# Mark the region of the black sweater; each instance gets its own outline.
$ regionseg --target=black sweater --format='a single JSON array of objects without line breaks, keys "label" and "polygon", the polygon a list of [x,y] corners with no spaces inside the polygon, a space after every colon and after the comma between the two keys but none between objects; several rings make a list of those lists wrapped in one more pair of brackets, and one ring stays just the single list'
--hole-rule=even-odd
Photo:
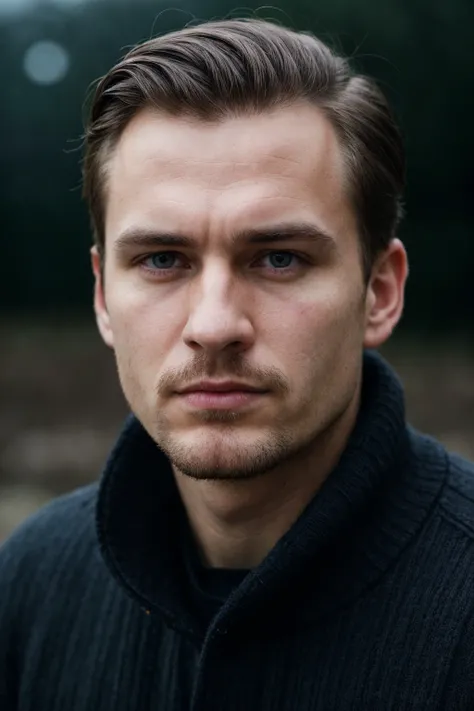
[{"label": "black sweater", "polygon": [[454,711],[474,710],[474,469],[469,463],[448,454],[440,445],[405,426],[402,389],[393,373],[380,358],[366,354],[362,403],[357,424],[341,461],[298,520],[257,568],[242,576],[223,603],[206,620],[185,561],[182,524],[183,510],[169,463],[134,418],[129,419],[99,483],[55,500],[21,526],[0,550],[0,707],[1,711],[403,711],[410,709]]}]

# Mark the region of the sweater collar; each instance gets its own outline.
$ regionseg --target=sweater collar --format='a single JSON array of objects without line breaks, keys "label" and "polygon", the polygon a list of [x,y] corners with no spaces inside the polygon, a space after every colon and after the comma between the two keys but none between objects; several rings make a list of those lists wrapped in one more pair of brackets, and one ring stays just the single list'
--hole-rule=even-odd
[{"label": "sweater collar", "polygon": [[[412,454],[411,437],[406,425],[403,391],[397,377],[381,357],[373,353],[365,353],[361,404],[356,424],[339,463],[298,519],[257,568],[251,571],[222,607],[215,622],[217,631],[226,631],[237,624],[243,629],[246,623],[274,625],[275,615],[292,625],[325,615],[359,595],[388,569],[423,523],[441,486],[444,460],[426,471],[417,471]],[[168,624],[181,631],[201,637],[205,632],[191,606],[180,540],[180,524],[183,508],[169,460],[132,415],[128,420],[106,466],[100,485],[97,506],[97,528],[102,554],[110,570],[121,586],[147,611],[164,616]]]}]

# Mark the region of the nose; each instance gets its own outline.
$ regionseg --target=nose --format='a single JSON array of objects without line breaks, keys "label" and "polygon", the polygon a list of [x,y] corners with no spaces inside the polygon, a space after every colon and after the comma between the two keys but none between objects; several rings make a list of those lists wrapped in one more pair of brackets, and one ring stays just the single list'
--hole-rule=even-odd
[{"label": "nose", "polygon": [[199,281],[190,293],[189,316],[183,334],[183,338],[187,346],[196,351],[200,351],[209,355],[215,355],[222,351],[229,350],[233,352],[247,350],[254,343],[254,330],[249,317],[245,312],[245,301],[243,291],[228,272],[217,265],[202,273]]}]

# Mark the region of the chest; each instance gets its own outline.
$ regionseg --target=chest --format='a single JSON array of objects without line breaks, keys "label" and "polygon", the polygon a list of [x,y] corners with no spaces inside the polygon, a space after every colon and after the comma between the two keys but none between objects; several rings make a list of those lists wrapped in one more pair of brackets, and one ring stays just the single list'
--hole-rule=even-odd
[{"label": "chest", "polygon": [[424,620],[405,604],[383,609],[369,598],[323,624],[294,627],[286,624],[283,632],[278,625],[262,630],[258,623],[210,638],[205,644],[198,644],[165,625],[161,619],[148,616],[134,604],[124,603],[119,616],[90,618],[78,611],[78,617],[59,635],[51,631],[57,626],[42,626],[40,631],[32,633],[22,661],[18,711],[36,711],[39,707],[52,711],[111,711],[229,711],[333,711],[416,711],[440,711],[447,708],[443,694],[459,629],[454,624],[443,626],[443,618]]}]

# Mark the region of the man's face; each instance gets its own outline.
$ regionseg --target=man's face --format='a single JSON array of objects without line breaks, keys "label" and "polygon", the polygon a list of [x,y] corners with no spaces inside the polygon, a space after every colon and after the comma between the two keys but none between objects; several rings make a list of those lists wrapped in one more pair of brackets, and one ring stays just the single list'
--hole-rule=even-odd
[{"label": "man's face", "polygon": [[[94,264],[97,281],[95,304],[102,336],[115,352],[122,389],[134,413],[181,473],[200,478],[249,477],[270,469],[306,448],[351,405],[358,389],[366,325],[367,296],[363,281],[355,215],[346,194],[342,155],[332,127],[317,108],[304,104],[279,109],[262,115],[230,118],[217,123],[165,116],[150,110],[140,112],[128,126],[110,160],[106,216],[106,258],[102,283],[96,255]],[[203,380],[233,380],[265,390],[236,402],[220,398],[218,405],[180,394],[181,389]],[[184,236],[186,245],[175,243]]]}]

